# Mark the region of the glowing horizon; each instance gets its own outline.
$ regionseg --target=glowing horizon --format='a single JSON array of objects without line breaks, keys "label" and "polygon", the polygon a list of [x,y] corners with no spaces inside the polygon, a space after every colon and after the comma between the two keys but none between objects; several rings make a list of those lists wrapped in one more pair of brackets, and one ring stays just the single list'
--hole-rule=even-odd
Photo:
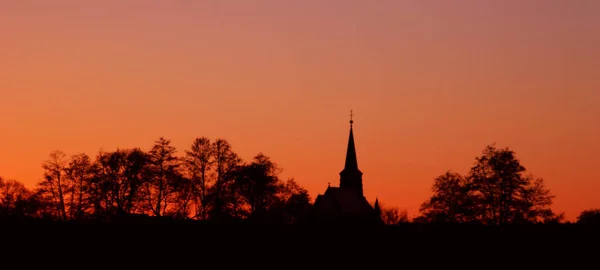
[{"label": "glowing horizon", "polygon": [[2,116],[0,138],[0,176],[20,181],[32,188],[42,177],[41,164],[52,150],[61,150],[70,155],[83,152],[94,158],[98,150],[137,147],[147,151],[160,136],[170,139],[180,155],[196,137],[224,138],[245,161],[261,151],[283,168],[282,179],[294,178],[314,196],[324,192],[329,182],[337,186],[344,161],[349,129],[349,112],[353,109],[354,135],[366,199],[407,210],[410,217],[417,214],[419,205],[429,197],[433,179],[448,170],[465,174],[486,145],[492,143],[512,149],[530,174],[543,179],[556,198],[552,208],[572,221],[584,209],[600,208],[600,159],[596,156],[600,149],[600,81],[600,63],[599,1],[538,0],[481,2],[473,0],[453,1],[289,1],[208,1],[167,3],[163,1],[106,1],[96,3],[71,0],[43,1],[0,2],[0,58],[0,112]]}]

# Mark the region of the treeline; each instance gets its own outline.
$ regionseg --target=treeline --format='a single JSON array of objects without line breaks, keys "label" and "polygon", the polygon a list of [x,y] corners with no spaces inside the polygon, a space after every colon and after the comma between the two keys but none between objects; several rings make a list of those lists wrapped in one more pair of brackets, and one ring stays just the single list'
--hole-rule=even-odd
[{"label": "treeline", "polygon": [[223,220],[241,219],[289,224],[294,223],[309,213],[311,204],[308,192],[292,179],[285,181],[278,178],[281,169],[267,156],[259,152],[251,161],[243,161],[232,149],[231,145],[224,139],[211,140],[205,137],[197,138],[181,157],[177,156],[177,151],[168,139],[160,137],[149,151],[145,152],[139,148],[121,149],[112,152],[100,151],[94,159],[84,153],[68,156],[60,151],[53,151],[43,164],[44,178],[33,190],[28,190],[21,182],[0,179],[0,216],[23,217],[57,220],[109,220],[117,218],[154,216],[174,219]]},{"label": "treeline", "polygon": [[[253,221],[261,223],[294,224],[310,218],[312,202],[308,192],[293,179],[283,180],[278,177],[282,169],[266,155],[259,153],[250,161],[244,161],[232,150],[232,146],[224,139],[211,140],[203,136],[196,139],[180,156],[170,140],[160,137],[148,152],[137,148],[101,151],[93,158],[84,153],[68,156],[60,151],[53,151],[42,164],[44,178],[31,191],[18,181],[0,179],[0,218],[27,218],[64,221],[111,220],[149,217],[174,220],[235,221]],[[422,204],[416,217],[410,220],[407,212],[395,207],[380,206],[382,220],[388,225],[417,224],[462,224],[491,225],[564,223],[564,214],[555,212],[550,208],[555,197],[545,185],[542,178],[537,178],[528,173],[510,148],[498,148],[493,144],[486,147],[465,176],[450,170],[434,179],[431,197]],[[577,223],[600,226],[600,209],[588,209],[579,214]]]},{"label": "treeline", "polygon": [[[481,155],[475,158],[474,164],[466,175],[462,175],[455,172],[449,171],[435,178],[432,188],[433,195],[420,206],[420,215],[413,221],[423,223],[449,223],[495,225],[540,224],[557,223],[564,222],[564,214],[554,212],[551,208],[555,195],[546,187],[542,178],[537,178],[528,172],[516,156],[515,152],[508,148],[497,148],[494,143],[485,147]],[[577,223],[588,224],[600,224],[600,210],[592,209],[581,212],[577,219]]]}]

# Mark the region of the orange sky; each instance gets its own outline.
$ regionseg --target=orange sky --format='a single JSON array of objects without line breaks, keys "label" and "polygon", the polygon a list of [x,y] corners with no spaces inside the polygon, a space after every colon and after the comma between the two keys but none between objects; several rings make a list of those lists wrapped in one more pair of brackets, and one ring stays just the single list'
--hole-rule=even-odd
[{"label": "orange sky", "polygon": [[412,217],[420,204],[429,196],[433,178],[451,169],[465,174],[485,145],[493,142],[512,148],[530,173],[543,178],[556,196],[554,208],[573,220],[583,209],[600,207],[600,120],[600,0],[428,1],[353,1],[349,0],[263,1],[68,1],[0,1],[0,176],[33,185],[43,177],[40,165],[51,150],[60,149],[70,154],[85,152],[94,157],[100,148],[112,149],[138,146],[148,150],[159,136],[170,138],[182,154],[196,136],[225,137],[243,158],[249,159],[261,150],[284,168],[282,178],[293,177],[314,195],[324,192],[328,182],[338,185],[347,143],[349,110],[355,110],[355,134],[359,167],[363,171],[365,195],[372,202],[376,196],[385,204],[407,210]]}]

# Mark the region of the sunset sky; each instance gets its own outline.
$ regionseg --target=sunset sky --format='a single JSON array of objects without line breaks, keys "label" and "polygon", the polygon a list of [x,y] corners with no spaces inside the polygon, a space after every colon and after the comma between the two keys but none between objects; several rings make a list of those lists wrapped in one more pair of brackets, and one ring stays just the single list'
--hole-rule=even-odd
[{"label": "sunset sky", "polygon": [[354,111],[354,131],[359,167],[363,172],[365,196],[416,215],[420,204],[431,195],[432,179],[448,170],[466,173],[486,145],[495,142],[501,147],[509,146],[532,175],[543,178],[556,197],[553,208],[573,221],[581,210],[600,206],[600,0],[521,0],[491,1],[403,0],[203,1],[107,0],[103,1],[59,0],[1,0],[0,5],[0,176],[34,186],[43,176],[41,164],[52,150],[61,150],[69,154],[84,152],[94,157],[98,151],[139,146],[147,151],[161,135],[171,140],[182,155],[196,137],[225,138],[246,161],[261,151],[283,167],[283,179],[292,177],[309,190],[312,197],[324,192],[329,182],[338,186],[348,139],[350,109]]}]

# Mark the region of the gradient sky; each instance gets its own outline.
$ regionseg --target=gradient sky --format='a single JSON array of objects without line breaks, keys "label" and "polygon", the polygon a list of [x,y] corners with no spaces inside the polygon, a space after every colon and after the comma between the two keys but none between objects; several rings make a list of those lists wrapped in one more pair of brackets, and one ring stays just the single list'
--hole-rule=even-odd
[{"label": "gradient sky", "polygon": [[56,148],[71,154],[85,152],[94,157],[100,148],[108,150],[137,146],[148,150],[159,136],[166,136],[183,153],[197,136],[228,139],[237,153],[247,160],[262,150],[283,168],[282,178],[293,177],[314,196],[325,191],[328,182],[338,185],[347,143],[349,111],[354,109],[355,133],[359,167],[363,172],[365,196],[416,214],[420,204],[429,197],[433,179],[448,170],[466,173],[487,143],[511,147],[531,174],[543,178],[556,197],[553,208],[572,220],[583,210],[600,206],[600,0],[417,1],[317,0],[291,1],[158,1],[2,0],[0,6],[0,176],[21,181],[32,188],[42,177],[41,162]]}]

